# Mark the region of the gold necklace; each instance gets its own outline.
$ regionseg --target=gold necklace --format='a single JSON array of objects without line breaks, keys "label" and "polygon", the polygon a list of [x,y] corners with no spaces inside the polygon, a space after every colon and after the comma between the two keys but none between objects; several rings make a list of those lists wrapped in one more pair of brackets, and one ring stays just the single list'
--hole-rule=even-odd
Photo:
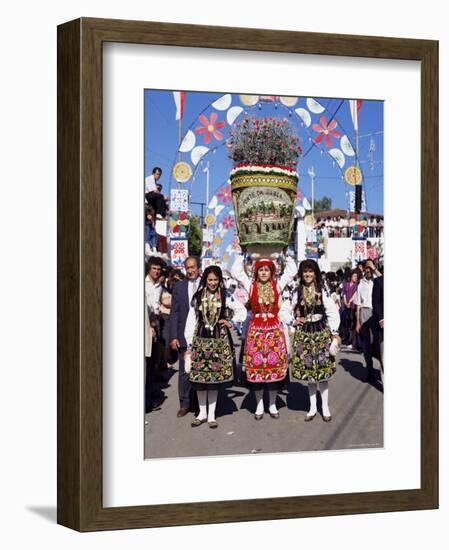
[{"label": "gold necklace", "polygon": [[305,313],[306,318],[313,313],[316,305],[320,305],[321,301],[319,295],[316,290],[315,284],[311,283],[309,286],[303,285],[302,299],[301,303],[304,307]]},{"label": "gold necklace", "polygon": [[216,324],[218,321],[221,308],[221,301],[219,296],[217,299],[217,293],[211,293],[205,288],[201,300],[201,309],[202,313],[205,323],[205,328],[212,333]]}]

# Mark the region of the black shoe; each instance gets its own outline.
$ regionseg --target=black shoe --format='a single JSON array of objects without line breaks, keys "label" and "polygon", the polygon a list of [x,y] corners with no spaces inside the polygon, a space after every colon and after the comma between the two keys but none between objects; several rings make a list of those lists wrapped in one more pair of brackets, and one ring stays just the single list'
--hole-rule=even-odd
[{"label": "black shoe", "polygon": [[369,368],[367,371],[365,381],[368,382],[373,382],[377,380],[377,378],[375,372],[373,368]]}]

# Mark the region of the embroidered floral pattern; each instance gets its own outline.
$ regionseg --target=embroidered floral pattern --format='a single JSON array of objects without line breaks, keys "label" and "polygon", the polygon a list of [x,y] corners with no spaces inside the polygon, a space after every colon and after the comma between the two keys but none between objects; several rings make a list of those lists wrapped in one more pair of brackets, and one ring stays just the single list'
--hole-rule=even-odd
[{"label": "embroidered floral pattern", "polygon": [[323,380],[327,380],[334,374],[336,369],[334,357],[330,355],[329,350],[331,342],[331,334],[328,327],[321,331],[313,332],[307,332],[298,327],[295,332],[293,344],[294,353],[292,359],[292,363],[291,372],[292,378],[300,381],[317,382]]},{"label": "embroidered floral pattern", "polygon": [[192,367],[189,376],[190,382],[205,384],[213,384],[227,382],[233,380],[233,355],[227,332],[224,327],[220,327],[219,338],[212,337],[208,338],[196,336],[193,337],[192,348]]},{"label": "embroidered floral pattern", "polygon": [[272,382],[281,381],[286,378],[287,368],[287,351],[284,333],[279,324],[268,331],[262,327],[258,327],[251,323],[250,324],[247,335],[244,357],[244,362],[246,366],[246,374],[248,382]]}]

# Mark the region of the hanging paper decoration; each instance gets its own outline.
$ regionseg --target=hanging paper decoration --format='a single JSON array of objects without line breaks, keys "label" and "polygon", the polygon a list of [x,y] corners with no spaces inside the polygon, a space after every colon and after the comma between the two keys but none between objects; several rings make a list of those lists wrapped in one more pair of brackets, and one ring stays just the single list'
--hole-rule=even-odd
[{"label": "hanging paper decoration", "polygon": [[222,111],[227,109],[231,106],[232,98],[231,94],[227,94],[217,99],[213,104],[212,102],[212,107],[218,110]]},{"label": "hanging paper decoration", "polygon": [[298,99],[297,97],[287,96],[281,96],[279,99],[282,104],[288,107],[292,107],[295,106],[298,101]]},{"label": "hanging paper decoration", "polygon": [[199,115],[199,119],[202,125],[198,126],[194,131],[198,134],[204,135],[204,144],[210,144],[213,136],[217,141],[223,140],[223,134],[219,130],[225,126],[225,121],[218,121],[218,115],[216,112],[212,112],[209,119],[204,115]]},{"label": "hanging paper decoration", "polygon": [[225,207],[225,205],[217,205],[214,210],[214,213],[217,218],[218,216]]},{"label": "hanging paper decoration", "polygon": [[246,106],[253,106],[257,104],[259,100],[259,96],[255,95],[240,95],[239,97],[242,104]]},{"label": "hanging paper decoration", "polygon": [[201,159],[209,150],[207,147],[203,146],[196,146],[191,152],[191,157],[192,163],[196,166]]},{"label": "hanging paper decoration", "polygon": [[303,200],[303,205],[306,210],[311,210],[311,206],[307,198],[305,196]]},{"label": "hanging paper decoration", "polygon": [[187,257],[188,255],[188,240],[179,238],[180,239],[170,239],[170,257],[173,264],[178,265],[182,265]]},{"label": "hanging paper decoration", "polygon": [[192,150],[195,145],[196,141],[196,137],[194,133],[190,130],[188,130],[188,131],[183,139],[179,148],[180,153],[181,152],[188,152]]},{"label": "hanging paper decoration", "polygon": [[329,150],[329,155],[337,162],[341,169],[343,167],[345,163],[345,157],[341,150],[336,148]]},{"label": "hanging paper decoration", "polygon": [[340,144],[341,148],[345,155],[350,156],[354,156],[355,152],[351,144],[347,135],[343,135],[340,141]]},{"label": "hanging paper decoration", "polygon": [[328,148],[332,147],[332,137],[340,137],[341,134],[335,129],[337,126],[337,122],[334,118],[328,123],[327,117],[323,114],[320,118],[320,124],[313,124],[312,129],[319,134],[313,139],[316,144],[320,144],[324,140]]},{"label": "hanging paper decoration", "polygon": [[315,114],[319,114],[325,111],[325,109],[322,105],[312,98],[307,98],[306,103],[308,108],[311,112]]},{"label": "hanging paper decoration", "polygon": [[202,230],[202,238],[203,242],[205,242],[209,243],[213,241],[214,233],[212,228],[207,227]]},{"label": "hanging paper decoration", "polygon": [[309,127],[311,124],[312,119],[311,118],[310,114],[306,109],[302,108],[299,108],[295,110],[295,111],[302,120],[307,127]]},{"label": "hanging paper decoration", "polygon": [[213,197],[209,203],[208,206],[209,209],[213,209],[217,206],[218,202],[217,196],[213,196]]},{"label": "hanging paper decoration", "polygon": [[172,189],[170,195],[170,208],[172,211],[185,212],[189,212],[188,193],[188,189]]},{"label": "hanging paper decoration", "polygon": [[243,108],[239,106],[234,106],[229,109],[226,116],[228,124],[232,125],[238,116],[243,112]]}]

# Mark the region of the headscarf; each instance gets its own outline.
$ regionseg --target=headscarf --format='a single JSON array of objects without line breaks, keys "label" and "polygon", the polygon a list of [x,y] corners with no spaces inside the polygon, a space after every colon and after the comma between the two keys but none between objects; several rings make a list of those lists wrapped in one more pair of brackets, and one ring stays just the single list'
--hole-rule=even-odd
[{"label": "headscarf", "polygon": [[276,281],[275,279],[276,269],[275,265],[273,261],[268,259],[261,259],[256,261],[254,268],[253,282],[252,283],[249,296],[251,304],[253,308],[259,305],[259,300],[257,284],[257,278],[258,270],[262,267],[268,266],[270,270],[271,274],[271,283],[273,288],[274,294],[274,307],[277,309],[279,294]]}]

